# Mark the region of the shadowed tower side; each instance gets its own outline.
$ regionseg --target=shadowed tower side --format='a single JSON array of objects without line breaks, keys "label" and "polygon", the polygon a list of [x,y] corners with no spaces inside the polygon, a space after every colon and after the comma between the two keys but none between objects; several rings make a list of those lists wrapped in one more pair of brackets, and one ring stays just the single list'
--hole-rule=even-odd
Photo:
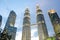
[{"label": "shadowed tower side", "polygon": [[23,25],[22,36],[22,40],[31,40],[31,33],[30,22],[30,15],[29,10],[30,9],[26,8],[23,21]]},{"label": "shadowed tower side", "polygon": [[46,40],[48,36],[48,33],[46,25],[43,14],[42,15],[42,10],[40,8],[38,3],[36,6],[36,11],[37,17],[36,15],[37,19],[38,31],[39,40]]}]

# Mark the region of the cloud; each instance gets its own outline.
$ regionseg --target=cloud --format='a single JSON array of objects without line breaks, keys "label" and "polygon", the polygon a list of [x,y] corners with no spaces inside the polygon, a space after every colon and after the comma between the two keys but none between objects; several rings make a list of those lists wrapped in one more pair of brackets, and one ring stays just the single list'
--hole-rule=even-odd
[{"label": "cloud", "polygon": [[35,28],[31,30],[31,37],[33,37],[35,32],[38,30]]},{"label": "cloud", "polygon": [[36,37],[32,37],[31,40],[39,40],[38,36]]},{"label": "cloud", "polygon": [[[37,32],[37,28],[33,27],[35,28],[31,29],[31,40],[38,40],[38,36],[39,35],[35,36],[35,32]],[[18,30],[16,34],[16,40],[21,40],[22,38],[22,31],[20,31]]]},{"label": "cloud", "polygon": [[14,39],[18,40],[21,40],[22,36],[22,31],[16,33],[16,38]]}]

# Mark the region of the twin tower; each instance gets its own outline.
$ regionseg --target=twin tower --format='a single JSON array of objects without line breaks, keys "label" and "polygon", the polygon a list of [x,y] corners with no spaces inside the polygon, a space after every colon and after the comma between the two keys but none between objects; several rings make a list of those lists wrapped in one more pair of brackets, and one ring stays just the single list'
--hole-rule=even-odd
[{"label": "twin tower", "polygon": [[[48,34],[45,22],[44,17],[42,13],[42,11],[39,7],[39,5],[37,5],[36,8],[36,12],[37,16],[36,14],[37,19],[38,31],[39,40],[45,40],[48,36]],[[25,11],[23,22],[23,27],[22,36],[22,40],[31,40],[31,31],[30,24],[31,26],[30,21],[30,17],[29,10],[28,7]]]},{"label": "twin tower", "polygon": [[[43,14],[42,15],[42,11],[39,6],[38,4],[36,7],[36,16],[38,28],[38,32],[39,40],[47,40],[48,36],[48,33],[46,25]],[[29,10],[28,7],[25,11],[23,22],[23,26],[22,35],[22,40],[31,40],[31,31],[30,24],[31,26],[30,21],[30,17]],[[49,16],[53,25],[54,30],[57,37],[60,37],[57,35],[60,35],[60,19],[57,14],[55,10],[51,9],[53,10],[49,10],[48,13]]]}]

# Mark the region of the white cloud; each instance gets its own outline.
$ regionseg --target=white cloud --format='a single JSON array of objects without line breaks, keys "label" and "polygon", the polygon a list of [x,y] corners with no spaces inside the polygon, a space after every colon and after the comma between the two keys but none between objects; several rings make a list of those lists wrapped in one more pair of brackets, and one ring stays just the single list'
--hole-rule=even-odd
[{"label": "white cloud", "polygon": [[21,40],[22,36],[22,32],[20,31],[21,32],[17,32],[16,35],[16,40]]},{"label": "white cloud", "polygon": [[[34,34],[37,30],[38,29],[34,27],[34,29],[31,29],[31,40],[38,40],[38,34],[35,38]],[[22,38],[22,31],[17,31],[16,38],[16,40],[21,40]]]},{"label": "white cloud", "polygon": [[36,37],[32,37],[31,40],[39,40],[38,36]]},{"label": "white cloud", "polygon": [[35,29],[32,29],[31,32],[31,37],[33,37],[35,32],[37,31],[36,27]]}]

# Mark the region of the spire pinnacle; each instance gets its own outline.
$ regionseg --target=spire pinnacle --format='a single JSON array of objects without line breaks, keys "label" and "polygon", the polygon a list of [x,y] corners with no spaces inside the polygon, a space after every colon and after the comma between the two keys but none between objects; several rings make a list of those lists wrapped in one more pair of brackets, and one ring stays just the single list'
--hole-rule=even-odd
[{"label": "spire pinnacle", "polygon": [[27,7],[25,11],[25,13],[28,13],[29,12],[29,8]]},{"label": "spire pinnacle", "polygon": [[37,10],[40,9],[39,4],[36,4],[36,8]]}]

